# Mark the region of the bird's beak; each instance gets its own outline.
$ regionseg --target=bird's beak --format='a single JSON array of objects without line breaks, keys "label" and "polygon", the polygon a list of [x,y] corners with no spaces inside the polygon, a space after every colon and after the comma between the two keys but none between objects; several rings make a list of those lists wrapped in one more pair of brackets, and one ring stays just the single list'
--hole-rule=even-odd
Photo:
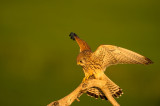
[{"label": "bird's beak", "polygon": [[80,65],[79,61],[78,63],[77,61],[77,65]]}]

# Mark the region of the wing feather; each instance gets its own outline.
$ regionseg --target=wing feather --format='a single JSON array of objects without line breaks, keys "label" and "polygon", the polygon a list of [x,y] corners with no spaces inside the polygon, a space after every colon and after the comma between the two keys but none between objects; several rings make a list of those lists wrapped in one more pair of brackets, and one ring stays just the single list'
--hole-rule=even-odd
[{"label": "wing feather", "polygon": [[105,67],[116,64],[144,64],[146,65],[154,63],[149,59],[141,55],[130,50],[128,50],[124,48],[119,47],[111,45],[101,45],[101,47],[100,45],[94,53],[93,53],[92,57],[98,60],[101,65]]}]

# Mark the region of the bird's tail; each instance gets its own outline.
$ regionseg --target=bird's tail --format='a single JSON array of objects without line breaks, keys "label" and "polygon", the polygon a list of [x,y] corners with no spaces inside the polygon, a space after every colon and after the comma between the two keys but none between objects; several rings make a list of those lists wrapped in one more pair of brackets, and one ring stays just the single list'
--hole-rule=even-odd
[{"label": "bird's tail", "polygon": [[[121,96],[123,93],[121,88],[112,81],[106,76],[107,84],[108,87],[112,95],[112,96],[117,98]],[[100,88],[96,87],[93,87],[87,90],[89,91],[86,92],[89,96],[97,98],[101,97],[99,98],[103,99],[108,100],[106,96],[104,94]]]},{"label": "bird's tail", "polygon": [[91,49],[87,43],[83,40],[78,37],[77,34],[76,34],[72,32],[71,32],[69,36],[70,36],[71,39],[76,40],[76,41],[78,44],[80,48],[80,52],[87,50],[91,51]]}]

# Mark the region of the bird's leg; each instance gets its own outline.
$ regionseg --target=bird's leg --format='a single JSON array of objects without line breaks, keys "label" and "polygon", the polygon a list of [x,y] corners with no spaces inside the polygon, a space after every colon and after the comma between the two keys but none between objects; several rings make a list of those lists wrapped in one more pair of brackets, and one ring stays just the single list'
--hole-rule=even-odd
[{"label": "bird's leg", "polygon": [[89,79],[89,76],[85,76],[83,79],[82,83],[86,83],[84,82]]},{"label": "bird's leg", "polygon": [[83,79],[82,83],[84,83],[86,80],[91,79],[95,79],[95,77],[93,71],[89,72],[88,72]]},{"label": "bird's leg", "polygon": [[103,78],[104,72],[101,70],[96,70],[95,74],[94,72],[95,78],[96,79],[102,80]]}]

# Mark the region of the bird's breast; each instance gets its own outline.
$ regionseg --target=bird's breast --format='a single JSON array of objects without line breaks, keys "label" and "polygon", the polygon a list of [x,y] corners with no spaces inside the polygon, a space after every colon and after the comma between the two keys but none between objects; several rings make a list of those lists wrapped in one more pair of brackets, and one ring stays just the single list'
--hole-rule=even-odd
[{"label": "bird's breast", "polygon": [[83,70],[85,74],[85,76],[92,75],[92,74],[97,75],[102,72],[103,72],[101,66],[97,64],[87,64],[89,65],[85,65],[83,68]]}]

